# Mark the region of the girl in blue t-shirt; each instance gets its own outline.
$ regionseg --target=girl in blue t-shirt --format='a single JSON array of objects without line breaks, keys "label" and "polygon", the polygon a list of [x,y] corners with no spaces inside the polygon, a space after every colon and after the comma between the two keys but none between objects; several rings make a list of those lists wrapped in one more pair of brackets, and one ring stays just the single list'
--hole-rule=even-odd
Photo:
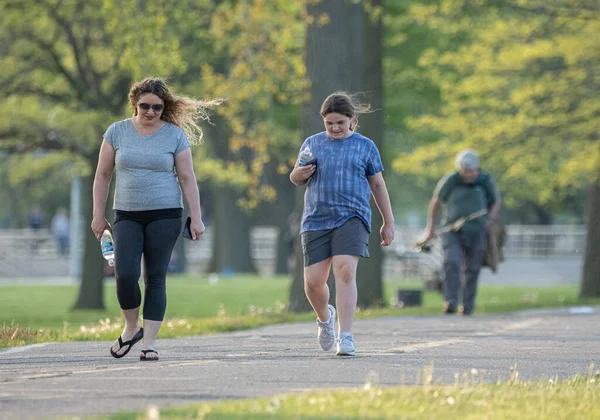
[{"label": "girl in blue t-shirt", "polygon": [[383,168],[379,152],[373,141],[356,132],[358,115],[370,111],[369,107],[359,103],[354,96],[343,92],[336,92],[327,97],[321,107],[320,113],[323,118],[326,130],[306,139],[300,150],[299,158],[289,178],[297,186],[307,185],[301,227],[301,236],[304,258],[304,281],[306,295],[317,315],[318,335],[319,343],[324,350],[330,350],[336,342],[335,324],[336,310],[329,303],[329,289],[326,283],[332,266],[336,284],[336,305],[339,317],[338,326],[337,355],[351,356],[355,354],[354,339],[351,332],[357,301],[356,273],[359,257],[368,257],[368,240],[371,229],[371,211],[369,202],[371,194],[383,218],[383,225],[380,230],[382,246],[389,246],[394,238],[394,220],[386,185],[382,175]]}]

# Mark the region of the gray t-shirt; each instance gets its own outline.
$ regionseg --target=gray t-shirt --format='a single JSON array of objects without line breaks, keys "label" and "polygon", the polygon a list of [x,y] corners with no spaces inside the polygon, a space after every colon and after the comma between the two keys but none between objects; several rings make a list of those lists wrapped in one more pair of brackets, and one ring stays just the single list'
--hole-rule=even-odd
[{"label": "gray t-shirt", "polygon": [[113,209],[127,211],[140,211],[173,208],[183,208],[181,189],[176,176],[175,165],[175,155],[190,147],[189,141],[182,129],[173,124],[168,123],[156,132],[150,135],[144,136],[138,133],[130,118],[112,124],[104,134],[104,139],[115,148],[116,185]]}]

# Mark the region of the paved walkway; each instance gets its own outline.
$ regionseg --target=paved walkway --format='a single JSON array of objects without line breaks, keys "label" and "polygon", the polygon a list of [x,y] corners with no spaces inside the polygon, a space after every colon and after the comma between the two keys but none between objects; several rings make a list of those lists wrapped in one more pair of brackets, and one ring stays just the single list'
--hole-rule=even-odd
[{"label": "paved walkway", "polygon": [[109,356],[109,342],[52,343],[0,351],[0,419],[40,419],[112,413],[121,410],[140,410],[151,404],[160,406],[181,405],[201,400],[255,397],[311,389],[363,386],[367,380],[385,386],[421,383],[426,366],[433,365],[433,381],[443,383],[477,379],[491,382],[508,379],[515,364],[521,379],[564,377],[588,372],[592,364],[600,367],[600,307],[572,310],[533,311],[507,315],[462,317],[456,316],[405,317],[358,321],[355,327],[357,357],[341,358],[317,348],[315,323],[271,326],[237,333],[164,340],[157,342],[161,357],[160,362],[139,362],[137,347],[124,359],[116,360]]}]

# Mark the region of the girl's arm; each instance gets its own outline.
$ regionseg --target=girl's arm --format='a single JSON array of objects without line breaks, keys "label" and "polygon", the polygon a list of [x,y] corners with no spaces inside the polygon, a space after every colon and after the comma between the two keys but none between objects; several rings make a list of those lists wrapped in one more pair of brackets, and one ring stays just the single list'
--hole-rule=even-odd
[{"label": "girl's arm", "polygon": [[367,178],[371,189],[372,195],[377,206],[383,218],[383,225],[380,232],[382,240],[381,244],[385,246],[390,245],[393,240],[395,235],[394,228],[394,219],[388,192],[386,185],[381,172]]},{"label": "girl's arm", "polygon": [[311,176],[313,175],[316,170],[316,165],[308,165],[300,167],[296,161],[294,168],[290,174],[290,181],[294,184],[298,186],[302,186],[306,184]]}]

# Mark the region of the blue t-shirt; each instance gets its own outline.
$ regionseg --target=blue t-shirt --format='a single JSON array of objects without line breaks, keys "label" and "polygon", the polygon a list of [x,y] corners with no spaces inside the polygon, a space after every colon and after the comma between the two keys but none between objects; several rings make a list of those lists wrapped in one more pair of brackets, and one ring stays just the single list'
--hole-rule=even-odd
[{"label": "blue t-shirt", "polygon": [[325,131],[305,139],[300,151],[308,146],[314,157],[318,158],[317,169],[308,181],[304,199],[304,209],[301,224],[301,232],[332,229],[340,226],[353,217],[360,217],[369,232],[371,232],[370,186],[367,178],[383,171],[383,167],[378,149],[372,140],[358,133],[354,133],[345,139],[333,139],[327,136]]}]

